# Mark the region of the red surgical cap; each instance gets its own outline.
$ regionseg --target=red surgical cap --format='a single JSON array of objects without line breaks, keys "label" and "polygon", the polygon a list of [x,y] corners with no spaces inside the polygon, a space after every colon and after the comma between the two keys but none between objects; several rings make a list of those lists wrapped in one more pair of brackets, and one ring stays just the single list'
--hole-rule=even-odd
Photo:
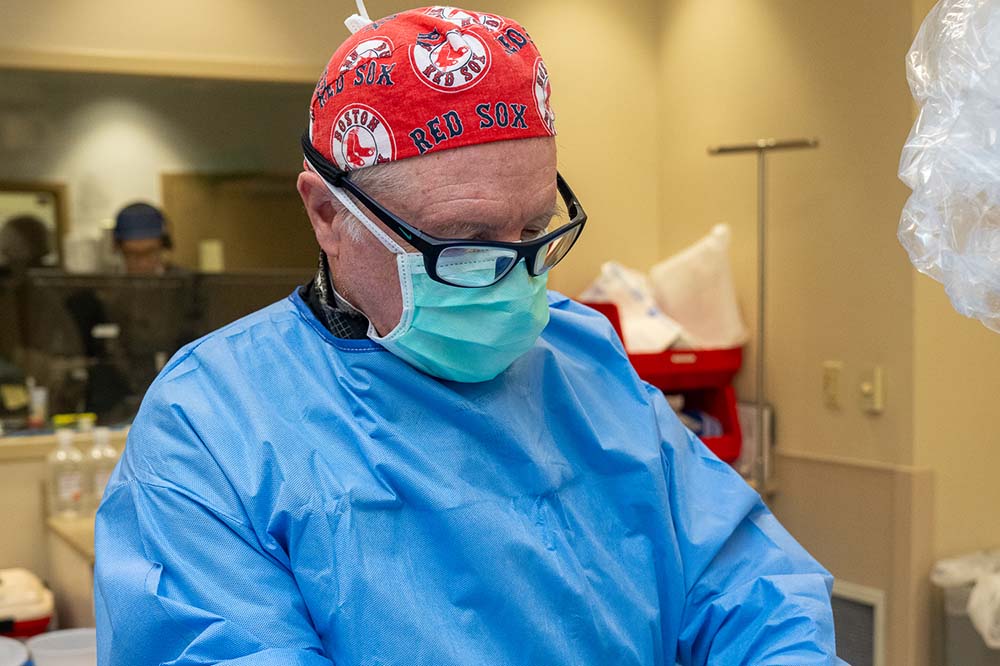
[{"label": "red surgical cap", "polygon": [[431,7],[406,11],[365,25],[342,44],[332,57],[316,87],[310,106],[310,139],[316,148],[341,169],[348,171],[441,150],[496,141],[555,135],[554,118],[549,102],[550,90],[547,69],[529,34],[517,23],[504,17],[448,7]]}]

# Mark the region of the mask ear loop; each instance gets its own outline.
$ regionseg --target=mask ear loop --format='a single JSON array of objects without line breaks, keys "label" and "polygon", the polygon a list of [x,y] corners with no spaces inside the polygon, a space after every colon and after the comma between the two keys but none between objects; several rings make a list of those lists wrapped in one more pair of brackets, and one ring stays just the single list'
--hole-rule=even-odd
[{"label": "mask ear loop", "polygon": [[396,255],[397,267],[400,279],[401,296],[403,306],[401,319],[398,325],[385,336],[380,337],[369,317],[368,337],[378,342],[398,338],[411,326],[415,312],[412,271],[409,264],[406,260],[408,253],[365,214],[358,208],[346,193],[328,183],[316,170],[306,157],[304,159],[305,166],[311,171],[319,175],[329,192],[360,222],[391,252]]},{"label": "mask ear loop", "polygon": [[[330,193],[360,222],[390,251],[396,255],[408,253],[364,213],[358,208],[350,197],[339,188],[334,187],[320,175],[321,179]],[[319,174],[306,157],[305,162],[308,168],[319,176]]]}]

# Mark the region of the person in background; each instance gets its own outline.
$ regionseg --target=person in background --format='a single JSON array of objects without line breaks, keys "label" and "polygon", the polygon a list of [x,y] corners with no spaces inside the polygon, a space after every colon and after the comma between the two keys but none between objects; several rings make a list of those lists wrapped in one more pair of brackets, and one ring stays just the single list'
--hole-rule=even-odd
[{"label": "person in background", "polygon": [[50,253],[49,232],[42,220],[30,215],[21,215],[8,220],[0,229],[0,270],[18,275],[28,269],[45,266],[43,259]]},{"label": "person in background", "polygon": [[167,261],[166,255],[172,246],[172,241],[167,229],[167,222],[162,212],[156,207],[146,203],[137,202],[126,206],[118,212],[114,229],[114,238],[116,247],[123,257],[126,272],[131,275],[162,275],[179,271]]},{"label": "person in background", "polygon": [[[28,303],[25,297],[25,279],[28,270],[47,266],[45,259],[51,254],[51,238],[48,228],[42,220],[32,215],[19,215],[7,220],[0,228],[0,295],[6,294],[7,298],[3,300],[4,307],[0,311],[0,368],[5,364],[4,354],[16,356],[15,349],[22,346],[25,336]],[[4,405],[0,404],[0,414],[5,411]]]},{"label": "person in background", "polygon": [[[510,18],[446,7],[409,10],[373,23],[355,15],[348,23],[357,32],[335,52],[312,98],[298,189],[321,250],[316,278],[284,300],[184,347],[160,373],[144,400],[96,518],[95,600],[99,666],[199,665],[282,666],[835,666],[830,575],[787,533],[752,489],[679,422],[660,391],[640,380],[607,318],[546,288],[547,272],[569,252],[588,219],[580,202],[558,172],[547,70],[526,30]],[[596,127],[592,163],[578,170],[603,168]]]}]

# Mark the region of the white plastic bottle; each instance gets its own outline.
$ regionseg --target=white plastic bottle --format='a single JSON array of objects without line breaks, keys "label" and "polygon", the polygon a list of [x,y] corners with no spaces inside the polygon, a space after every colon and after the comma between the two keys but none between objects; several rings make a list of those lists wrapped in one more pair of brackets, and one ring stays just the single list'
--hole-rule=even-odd
[{"label": "white plastic bottle", "polygon": [[111,444],[110,430],[106,427],[98,427],[93,432],[94,443],[88,454],[89,469],[92,476],[92,483],[91,507],[96,510],[99,505],[108,482],[118,460],[118,452]]},{"label": "white plastic bottle", "polygon": [[55,516],[68,517],[76,516],[80,513],[84,499],[85,485],[83,455],[74,447],[74,432],[69,429],[60,429],[56,432],[57,447],[47,458],[50,504],[50,513]]}]

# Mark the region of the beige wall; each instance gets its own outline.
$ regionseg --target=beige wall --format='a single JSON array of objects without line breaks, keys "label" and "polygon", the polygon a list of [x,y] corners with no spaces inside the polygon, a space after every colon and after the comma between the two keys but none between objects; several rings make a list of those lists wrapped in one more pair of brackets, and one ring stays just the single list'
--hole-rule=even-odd
[{"label": "beige wall", "polygon": [[[1000,338],[977,322],[959,315],[953,310],[941,285],[927,277],[918,275],[915,279],[915,458],[920,466],[934,470],[934,488],[931,512],[934,519],[928,531],[928,550],[933,560],[964,554],[974,550],[1000,548],[1000,517],[995,510],[1000,504],[1000,484],[997,477],[1000,466],[1000,439],[995,426],[996,402],[1000,392]],[[935,591],[931,629],[935,654],[940,656],[942,649],[941,594]]]},{"label": "beige wall", "polygon": [[26,456],[15,458],[0,457],[0,505],[6,514],[4,531],[0,539],[0,569],[18,567],[27,568],[45,579],[49,574],[49,564],[45,546],[46,540],[44,484],[46,470],[44,456]]},{"label": "beige wall", "polygon": [[318,77],[318,67],[339,42],[342,28],[341,7],[353,6],[352,2],[337,3],[320,0],[296,0],[292,3],[234,0],[177,0],[162,3],[103,0],[98,3],[81,0],[49,0],[41,3],[28,0],[8,0],[4,2],[4,29],[0,35],[0,63],[20,66],[88,71],[134,72],[236,77],[250,79],[311,81]]},{"label": "beige wall", "polygon": [[977,322],[960,316],[953,310],[941,285],[924,276],[916,279],[915,415],[916,455],[919,464],[932,468],[936,473],[934,541],[935,557],[947,557],[977,549],[1000,547],[1000,433],[995,426],[1000,395],[1000,337]]}]

